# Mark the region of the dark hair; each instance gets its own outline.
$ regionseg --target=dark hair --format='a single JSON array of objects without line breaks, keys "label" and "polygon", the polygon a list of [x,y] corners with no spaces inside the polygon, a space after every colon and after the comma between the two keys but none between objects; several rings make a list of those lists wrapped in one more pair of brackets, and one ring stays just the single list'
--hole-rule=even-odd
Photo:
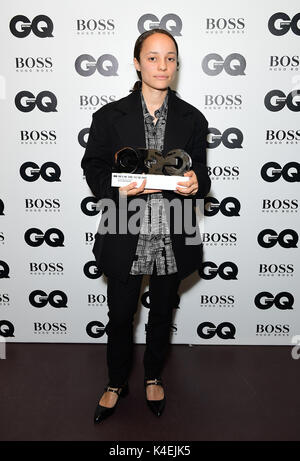
[{"label": "dark hair", "polygon": [[[134,49],[134,56],[140,63],[140,54],[142,47],[143,43],[147,37],[156,33],[159,33],[167,35],[168,37],[172,39],[174,43],[176,48],[177,58],[177,71],[179,67],[178,54],[178,46],[176,41],[172,35],[167,31],[164,29],[154,28],[143,33],[137,38]],[[130,91],[135,91],[141,89],[142,83],[141,72],[137,70],[136,70],[139,80],[136,81],[133,87]]]}]

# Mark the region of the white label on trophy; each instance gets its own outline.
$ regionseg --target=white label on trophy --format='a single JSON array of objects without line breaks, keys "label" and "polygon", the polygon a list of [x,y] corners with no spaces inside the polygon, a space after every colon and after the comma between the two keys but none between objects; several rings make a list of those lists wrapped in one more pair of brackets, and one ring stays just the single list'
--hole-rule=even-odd
[{"label": "white label on trophy", "polygon": [[[137,182],[136,188],[140,186],[146,177],[146,184],[145,189],[176,190],[178,181],[179,182],[187,181],[191,178],[183,176],[174,176],[146,174],[126,173],[112,173],[111,186],[116,187],[122,187],[127,185],[134,181]],[[178,187],[186,187],[182,185]]]}]

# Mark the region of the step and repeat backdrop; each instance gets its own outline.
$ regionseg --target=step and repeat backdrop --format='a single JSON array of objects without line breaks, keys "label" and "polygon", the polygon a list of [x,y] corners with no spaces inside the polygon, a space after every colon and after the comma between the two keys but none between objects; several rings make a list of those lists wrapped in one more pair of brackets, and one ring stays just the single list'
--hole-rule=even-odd
[{"label": "step and repeat backdrop", "polygon": [[[104,105],[128,95],[137,77],[133,63],[133,49],[137,37],[146,30],[158,27],[170,31],[178,43],[180,70],[173,87],[183,99],[200,109],[208,120],[207,159],[212,186],[206,200],[203,232],[204,256],[198,271],[182,282],[172,324],[171,343],[188,344],[290,345],[300,333],[299,245],[300,115],[300,11],[298,1],[241,2],[237,1],[184,2],[177,0],[153,1],[147,6],[138,0],[127,4],[116,1],[59,2],[15,1],[4,3],[1,14],[1,78],[0,261],[0,341],[26,342],[107,343],[105,328],[107,322],[106,277],[96,268],[92,247],[100,218],[95,199],[86,182],[80,164],[86,146],[93,113]],[[148,280],[145,276],[136,321],[135,343],[144,343],[149,309]]]}]

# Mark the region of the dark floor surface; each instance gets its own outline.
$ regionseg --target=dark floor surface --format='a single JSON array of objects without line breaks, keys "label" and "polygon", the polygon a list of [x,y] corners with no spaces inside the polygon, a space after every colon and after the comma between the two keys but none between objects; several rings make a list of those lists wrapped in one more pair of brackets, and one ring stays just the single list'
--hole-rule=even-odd
[{"label": "dark floor surface", "polygon": [[145,401],[142,361],[145,345],[135,344],[133,367],[129,380],[130,394],[120,401],[114,414],[98,426],[93,423],[94,410],[107,382],[106,359],[106,345],[77,344],[9,343],[6,347],[6,359],[0,361],[0,440],[69,441],[153,441],[300,440],[299,422],[300,418],[300,360],[293,360],[290,346],[204,346],[172,345],[162,376],[165,385],[166,407],[160,419],[152,414]]}]

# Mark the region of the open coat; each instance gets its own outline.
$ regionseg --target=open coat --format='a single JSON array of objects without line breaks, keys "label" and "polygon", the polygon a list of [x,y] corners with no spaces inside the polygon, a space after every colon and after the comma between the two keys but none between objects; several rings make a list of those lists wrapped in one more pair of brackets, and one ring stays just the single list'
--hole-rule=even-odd
[{"label": "open coat", "polygon": [[[110,185],[114,154],[123,147],[146,147],[143,113],[139,89],[118,100],[107,104],[94,112],[86,148],[81,164],[89,187],[97,200],[107,198],[112,199],[119,207],[119,189]],[[163,197],[169,200],[178,198],[183,201],[191,201],[195,205],[195,199],[204,198],[210,190],[211,184],[206,163],[206,140],[208,128],[208,123],[204,115],[196,108],[178,97],[174,91],[169,88],[168,108],[163,155],[173,148],[182,148],[192,157],[192,168],[197,176],[199,188],[196,195],[185,197],[172,191],[162,191]],[[105,275],[115,277],[126,282],[134,257],[138,239],[138,234],[115,234],[111,233],[101,234],[96,232],[93,250],[97,266]],[[184,224],[182,233],[174,233],[174,223],[171,212],[169,225],[173,249],[180,279],[185,278],[200,267],[202,260],[202,242],[196,245],[187,245],[185,239]],[[147,194],[134,196],[147,202]],[[195,210],[192,206],[193,225],[195,225]],[[127,201],[128,205],[134,197],[130,196]],[[128,211],[128,220],[133,213]],[[183,224],[183,212],[181,218]]]}]

